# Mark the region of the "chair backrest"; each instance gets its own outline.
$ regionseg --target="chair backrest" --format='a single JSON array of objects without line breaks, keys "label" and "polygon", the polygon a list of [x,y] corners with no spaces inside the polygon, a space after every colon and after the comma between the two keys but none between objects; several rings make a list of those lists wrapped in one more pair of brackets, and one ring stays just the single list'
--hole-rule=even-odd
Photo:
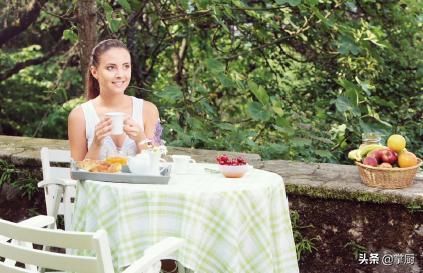
[{"label": "chair backrest", "polygon": [[70,163],[71,160],[70,151],[66,150],[50,149],[46,147],[42,147],[40,152],[41,156],[42,169],[43,173],[43,178],[46,179],[53,178],[70,179],[70,175],[69,168],[63,167],[57,167],[51,166],[51,162],[62,163]]},{"label": "chair backrest", "polygon": [[[45,196],[46,202],[47,214],[56,218],[59,215],[64,215],[65,230],[69,230],[74,206],[73,202],[76,194],[76,181],[71,179],[70,174],[70,167],[63,167],[53,166],[52,163],[70,163],[71,161],[70,150],[60,150],[43,147],[41,150],[41,158],[43,177],[43,183],[38,184],[44,187]],[[57,184],[58,180],[62,183]]]},{"label": "chair backrest", "polygon": [[[25,226],[0,219],[0,259],[0,272],[5,273],[19,273],[42,272],[26,268],[18,267],[14,261],[22,263],[25,265],[32,265],[37,267],[64,271],[68,272],[87,273],[114,273],[114,272],[107,235],[104,230],[100,230],[94,233],[82,232],[69,232],[61,230],[55,230]],[[39,249],[35,249],[28,247],[28,243],[44,246],[64,248],[69,248],[79,250],[78,254],[88,252],[93,254],[92,256],[74,255],[63,253],[48,251],[47,248]]]},{"label": "chair backrest", "polygon": [[[0,273],[36,273],[45,272],[45,269],[79,273],[114,273],[111,253],[106,232],[104,230],[100,230],[94,233],[88,232],[71,232],[67,231],[42,228],[47,226],[50,227],[54,224],[55,218],[48,216],[42,216],[40,215],[23,221],[19,223],[13,223],[0,218]],[[165,258],[182,247],[184,243],[184,239],[173,237],[168,237],[149,247],[144,251],[144,255],[140,257],[121,273],[159,273],[161,266],[160,260]],[[64,254],[56,250],[50,251],[51,247],[65,248]],[[34,244],[37,245],[37,250],[33,248]]]}]

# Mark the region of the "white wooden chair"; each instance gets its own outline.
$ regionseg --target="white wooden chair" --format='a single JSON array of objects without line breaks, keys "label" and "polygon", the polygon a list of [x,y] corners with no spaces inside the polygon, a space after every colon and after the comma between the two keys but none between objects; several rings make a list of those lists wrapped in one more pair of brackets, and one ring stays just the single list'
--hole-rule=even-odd
[{"label": "white wooden chair", "polygon": [[38,186],[44,188],[45,198],[46,203],[47,215],[52,216],[57,220],[57,215],[63,215],[65,230],[70,230],[74,206],[73,202],[76,195],[76,189],[77,181],[70,178],[70,168],[66,167],[58,167],[50,165],[54,162],[59,163],[70,163],[71,159],[70,152],[69,150],[60,150],[43,147],[41,150],[41,159],[43,176],[43,180],[38,183]]},{"label": "white wooden chair", "polygon": [[[0,272],[5,273],[23,273],[44,272],[45,269],[79,273],[114,273],[111,254],[108,241],[107,235],[104,230],[100,230],[94,233],[82,232],[71,232],[67,231],[42,228],[40,227],[54,225],[55,219],[50,216],[38,216],[22,222],[14,223],[0,219]],[[161,265],[160,260],[168,256],[182,246],[184,240],[174,237],[168,237],[144,251],[144,256],[136,261],[121,273],[159,273]],[[69,248],[92,252],[93,256],[84,256],[48,251],[49,247]],[[45,247],[42,249],[33,249],[32,244]],[[23,264],[26,268],[16,266],[16,262]]]}]

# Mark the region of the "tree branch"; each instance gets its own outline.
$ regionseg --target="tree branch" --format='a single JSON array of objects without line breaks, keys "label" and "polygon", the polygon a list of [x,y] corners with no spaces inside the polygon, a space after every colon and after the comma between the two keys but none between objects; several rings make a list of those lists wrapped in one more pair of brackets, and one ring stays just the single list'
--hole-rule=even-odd
[{"label": "tree branch", "polygon": [[172,56],[173,57],[174,71],[174,81],[185,89],[187,85],[186,86],[186,81],[184,73],[184,63],[187,51],[187,42],[186,38],[182,38],[179,48],[175,48],[175,51]]},{"label": "tree branch", "polygon": [[46,61],[58,52],[60,48],[63,43],[59,42],[51,51],[44,55],[44,56],[33,59],[28,60],[14,64],[16,65],[15,66],[0,75],[0,81],[6,80],[7,79],[17,73],[21,70],[29,66],[36,65],[40,64]]},{"label": "tree branch", "polygon": [[4,29],[0,31],[0,46],[1,46],[11,39],[27,29],[32,23],[36,21],[40,13],[41,8],[48,0],[32,0],[25,9],[25,12],[19,16],[15,22],[11,26]]},{"label": "tree branch", "polygon": [[50,15],[61,19],[67,21],[74,23],[77,23],[78,21],[77,15],[76,17],[75,15],[71,17],[64,16],[69,13],[67,12],[63,15],[57,14],[50,12],[47,10],[43,8],[41,8],[42,11]]}]

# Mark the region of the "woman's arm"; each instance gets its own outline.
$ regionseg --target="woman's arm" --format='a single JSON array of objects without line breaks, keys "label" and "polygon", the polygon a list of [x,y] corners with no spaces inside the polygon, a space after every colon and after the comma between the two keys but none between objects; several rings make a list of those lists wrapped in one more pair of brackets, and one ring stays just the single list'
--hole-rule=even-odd
[{"label": "woman's arm", "polygon": [[157,108],[153,103],[146,101],[144,101],[143,113],[144,129],[145,134],[148,139],[153,139],[157,122],[159,122],[160,121],[159,116],[159,112]]},{"label": "woman's arm", "polygon": [[83,111],[81,107],[77,107],[70,112],[68,119],[68,136],[71,153],[71,158],[78,161],[86,158],[93,159],[99,159],[100,151],[103,141],[105,137],[111,134],[112,125],[110,124],[112,123],[110,118],[103,118],[95,127],[93,139],[91,146],[88,149],[87,144],[85,123],[85,119]]},{"label": "woman's arm", "polygon": [[143,120],[144,122],[143,126],[144,130],[142,130],[141,124],[136,123],[136,121],[129,117],[126,118],[124,124],[125,124],[124,129],[125,133],[132,139],[134,140],[137,145],[137,153],[139,153],[144,149],[148,147],[146,140],[152,140],[154,135],[156,125],[159,120],[159,113],[157,107],[152,103],[144,100],[143,112],[139,114],[143,116]]},{"label": "woman's arm", "polygon": [[[152,140],[154,136],[156,124],[160,121],[159,116],[159,112],[157,108],[153,103],[146,101],[144,101],[143,113],[140,113],[143,115],[144,127],[144,136],[145,136],[143,140],[147,139]],[[137,143],[137,146],[138,152],[148,147],[148,144],[142,141]]]},{"label": "woman's arm", "polygon": [[84,159],[87,153],[87,142],[85,132],[86,131],[85,124],[85,120],[82,108],[78,107],[71,111],[68,117],[68,137],[71,155],[71,159],[79,161]]}]

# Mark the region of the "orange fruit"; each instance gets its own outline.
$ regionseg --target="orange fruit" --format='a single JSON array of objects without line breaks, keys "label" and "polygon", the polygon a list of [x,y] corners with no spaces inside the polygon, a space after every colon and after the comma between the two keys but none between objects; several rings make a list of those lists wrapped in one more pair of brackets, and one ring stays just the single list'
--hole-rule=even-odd
[{"label": "orange fruit", "polygon": [[398,163],[399,167],[403,168],[410,167],[417,165],[417,158],[413,153],[406,151],[402,152],[401,152],[398,157]]},{"label": "orange fruit", "polygon": [[398,134],[394,134],[389,137],[387,141],[387,146],[392,150],[398,153],[399,152],[400,152],[404,149],[406,145],[406,141],[404,137]]}]

